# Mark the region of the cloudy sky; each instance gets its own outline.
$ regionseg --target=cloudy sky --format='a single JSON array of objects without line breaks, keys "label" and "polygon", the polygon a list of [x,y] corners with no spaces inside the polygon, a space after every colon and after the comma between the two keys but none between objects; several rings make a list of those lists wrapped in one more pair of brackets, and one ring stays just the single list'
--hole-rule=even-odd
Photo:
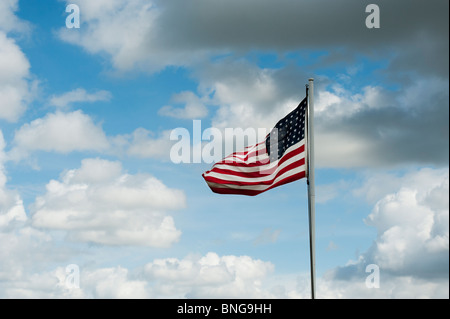
[{"label": "cloudy sky", "polygon": [[[170,158],[173,129],[182,128],[193,134],[193,120],[201,120],[201,130],[235,128],[270,128],[303,99],[308,78],[315,78],[316,168],[316,228],[317,298],[449,298],[449,30],[448,1],[260,0],[70,0],[0,0],[0,298],[310,298],[309,254],[306,183],[304,179],[253,197],[214,195],[200,176],[212,163],[173,163]],[[380,28],[366,28],[366,5],[376,3],[380,10]],[[80,28],[66,28],[67,4],[77,4],[80,11]],[[378,289],[373,284],[373,266],[378,270]]]}]

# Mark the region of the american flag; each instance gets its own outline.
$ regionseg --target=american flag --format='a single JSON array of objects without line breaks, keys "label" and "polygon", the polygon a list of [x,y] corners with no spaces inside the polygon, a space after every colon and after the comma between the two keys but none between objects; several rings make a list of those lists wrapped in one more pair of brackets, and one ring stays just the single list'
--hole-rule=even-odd
[{"label": "american flag", "polygon": [[213,192],[221,194],[236,194],[254,196],[273,188],[306,177],[306,127],[307,97],[295,109],[277,123],[265,140],[255,145],[246,147],[243,152],[236,152],[214,164],[211,170],[207,171],[202,175],[208,185]]}]

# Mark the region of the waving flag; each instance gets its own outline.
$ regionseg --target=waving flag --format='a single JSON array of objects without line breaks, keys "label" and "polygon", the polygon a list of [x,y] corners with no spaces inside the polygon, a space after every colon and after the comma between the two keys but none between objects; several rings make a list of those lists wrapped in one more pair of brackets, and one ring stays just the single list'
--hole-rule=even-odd
[{"label": "waving flag", "polygon": [[243,151],[234,153],[214,164],[211,170],[207,171],[202,175],[208,185],[213,192],[221,194],[236,194],[254,196],[278,186],[306,177],[306,129],[307,97],[292,112],[278,122],[263,142],[247,147]]}]

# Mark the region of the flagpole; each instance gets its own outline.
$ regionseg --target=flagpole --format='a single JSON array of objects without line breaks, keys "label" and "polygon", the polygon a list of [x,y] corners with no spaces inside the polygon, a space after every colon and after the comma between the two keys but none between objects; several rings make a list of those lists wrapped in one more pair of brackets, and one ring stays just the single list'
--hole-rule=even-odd
[{"label": "flagpole", "polygon": [[310,78],[307,92],[308,96],[308,105],[307,128],[307,167],[308,175],[307,179],[308,191],[308,206],[309,228],[310,250],[310,262],[311,284],[311,298],[315,299],[316,286],[315,279],[315,196],[314,161],[314,89],[314,79]]}]

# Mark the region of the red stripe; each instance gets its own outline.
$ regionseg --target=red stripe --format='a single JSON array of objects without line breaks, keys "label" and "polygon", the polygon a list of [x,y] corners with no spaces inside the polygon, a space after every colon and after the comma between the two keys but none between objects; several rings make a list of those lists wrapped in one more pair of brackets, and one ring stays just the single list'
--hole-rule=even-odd
[{"label": "red stripe", "polygon": [[[229,159],[227,160],[226,158],[216,163],[211,170],[206,172],[207,173],[214,170],[215,166],[220,164],[232,166],[237,167],[254,167],[259,166],[266,165],[270,163],[270,159],[268,157],[267,160],[248,163],[247,162],[241,163],[243,162],[238,162],[235,160]],[[301,145],[300,147],[288,153],[285,153],[282,157],[282,159],[290,154],[295,154],[291,156],[297,155],[305,151],[305,145]]]},{"label": "red stripe", "polygon": [[[228,156],[226,157],[238,155],[241,156],[249,153],[248,149],[253,148],[257,149],[256,148],[261,144],[266,142],[264,141],[255,145],[246,147],[244,151],[234,152],[236,153],[231,154]],[[262,148],[262,149],[254,151],[252,150],[250,153],[259,151],[265,153],[266,148]]]},{"label": "red stripe", "polygon": [[[246,156],[242,157],[239,156],[235,156],[235,154],[232,154],[226,157],[219,162],[215,163],[217,164],[226,163],[226,164],[233,163],[240,163],[244,162],[245,163],[249,162],[252,158],[259,156],[261,156],[267,154],[266,150],[264,149],[262,150],[258,150],[249,152]],[[264,164],[265,164],[266,161],[262,162],[259,162]],[[259,163],[257,162],[250,162],[253,163]]]},{"label": "red stripe", "polygon": [[296,174],[282,180],[281,180],[273,185],[263,190],[253,190],[238,188],[240,189],[226,188],[222,188],[210,187],[210,188],[214,193],[223,194],[230,194],[241,195],[254,196],[262,193],[275,187],[276,187],[295,181],[306,177],[306,172],[303,171]]},{"label": "red stripe", "polygon": [[[246,185],[244,186],[261,185],[270,185],[274,182],[276,178],[280,176],[286,172],[301,166],[305,163],[304,159],[290,164],[279,171],[272,179],[264,181],[248,182],[240,181],[236,181],[221,179],[216,177],[208,176],[203,176],[206,181],[224,185],[228,184],[241,186]],[[251,180],[251,178],[248,179]]]},{"label": "red stripe", "polygon": [[223,159],[222,162],[238,161],[243,161],[247,162],[248,161],[252,158],[254,157],[263,155],[267,153],[265,149],[261,149],[263,150],[258,150],[252,151],[243,156],[245,154],[240,154],[237,157],[235,153],[228,156]]},{"label": "red stripe", "polygon": [[[257,148],[259,146],[264,143],[265,143],[265,140],[257,144],[245,147],[244,150],[245,151],[241,151],[235,152],[227,156],[227,157],[237,155],[243,155],[247,154],[249,149]],[[259,151],[261,151],[265,150],[265,148],[264,148]]]},{"label": "red stripe", "polygon": [[[296,154],[293,155],[288,158],[284,158],[284,156],[277,165],[270,169],[261,169],[263,170],[253,172],[235,171],[229,169],[225,169],[219,168],[216,167],[204,174],[208,174],[212,172],[215,173],[223,175],[229,175],[242,177],[247,178],[252,178],[267,177],[267,176],[272,174],[277,171],[277,170],[284,162],[288,160],[292,157],[298,155]],[[298,161],[300,165],[304,165],[305,163],[305,159],[303,158]]]}]

